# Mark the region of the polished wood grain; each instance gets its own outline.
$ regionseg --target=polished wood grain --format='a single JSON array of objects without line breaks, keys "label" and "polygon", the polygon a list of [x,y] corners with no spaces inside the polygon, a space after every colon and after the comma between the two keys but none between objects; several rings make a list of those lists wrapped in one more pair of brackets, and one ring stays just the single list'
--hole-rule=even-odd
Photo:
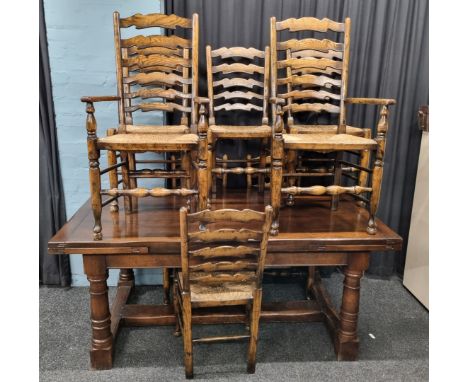
[{"label": "polished wood grain", "polygon": [[[119,327],[123,325],[176,325],[173,305],[143,305],[127,303],[133,284],[133,268],[181,268],[181,245],[178,218],[180,199],[173,197],[162,199],[140,199],[138,211],[125,212],[122,200],[118,212],[110,212],[110,205],[103,208],[103,239],[95,242],[89,233],[95,221],[88,200],[49,242],[49,254],[72,253],[83,253],[84,267],[90,283],[92,331],[91,364],[94,369],[108,369],[112,367],[112,354]],[[262,322],[300,322],[323,321],[329,330],[338,359],[354,360],[358,353],[358,341],[356,331],[359,296],[358,282],[368,264],[369,253],[373,251],[393,251],[401,249],[402,239],[382,222],[376,219],[379,229],[375,235],[365,234],[367,211],[346,196],[337,212],[330,211],[327,200],[322,197],[298,197],[296,201],[297,209],[285,209],[280,217],[282,230],[279,235],[268,239],[268,253],[265,259],[265,267],[341,265],[345,267],[344,295],[341,310],[336,309],[327,295],[318,275],[314,273],[308,286],[309,300],[262,304],[260,318]],[[270,196],[253,191],[231,191],[217,195],[212,201],[213,208],[243,208],[261,212]],[[217,226],[191,234],[193,239],[201,241],[201,249],[205,239],[214,242],[221,236],[230,242],[229,246],[250,245],[246,240],[262,233],[240,221],[238,229],[223,230]],[[238,307],[194,309],[191,316],[193,324],[246,323],[245,310]],[[108,268],[121,269],[116,297],[111,309],[108,304],[106,279]],[[165,282],[165,302],[169,302],[168,286]]]}]

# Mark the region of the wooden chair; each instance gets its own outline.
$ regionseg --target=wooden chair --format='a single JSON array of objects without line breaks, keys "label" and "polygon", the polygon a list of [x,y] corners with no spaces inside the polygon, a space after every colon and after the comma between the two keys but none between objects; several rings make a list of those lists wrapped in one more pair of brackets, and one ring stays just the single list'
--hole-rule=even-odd
[{"label": "wooden chair", "polygon": [[[288,204],[292,206],[294,195],[332,195],[332,210],[337,208],[340,194],[349,193],[369,207],[370,216],[367,230],[369,234],[376,234],[375,216],[380,195],[386,136],[388,125],[388,106],[396,102],[392,99],[358,98],[347,98],[350,34],[351,21],[348,17],[343,24],[326,19],[319,19],[308,17],[297,19],[293,18],[278,22],[272,16],[270,25],[272,77],[271,99],[274,121],[272,147],[271,190],[274,219],[272,227],[272,234],[278,234],[278,217],[282,193],[288,195]],[[381,105],[380,117],[375,138],[371,139],[371,130],[353,127],[346,124],[346,108],[347,104],[362,104]],[[317,116],[324,112],[338,117],[335,125],[299,125],[294,118],[295,114],[304,112]],[[305,165],[307,159],[303,159],[301,166],[297,166],[297,155],[302,152],[335,153],[335,158],[328,162],[331,166],[317,168],[313,166],[313,162]],[[294,184],[299,177],[318,177],[333,178],[333,186],[322,186],[298,187]],[[297,32],[309,31],[314,32],[314,38],[296,39],[277,41],[278,35],[280,31]],[[344,36],[342,42],[315,38],[316,33],[333,32]],[[343,187],[342,182],[342,174],[356,182],[355,186]],[[358,163],[344,160],[344,153],[358,156]],[[284,132],[283,113],[287,114],[286,134]],[[373,167],[370,166],[371,152],[375,152]],[[368,186],[370,173],[372,177],[371,187]],[[288,187],[281,187],[286,179]],[[367,199],[361,193],[371,194]]]},{"label": "wooden chair", "polygon": [[[192,349],[193,343],[207,343],[245,339],[249,339],[247,371],[251,373],[255,373],[256,354],[262,294],[262,279],[267,249],[268,235],[272,220],[272,206],[267,206],[264,213],[251,210],[241,210],[225,209],[213,211],[205,210],[190,215],[184,206],[180,211],[181,261],[182,271],[178,273],[174,286],[174,306],[176,314],[176,336],[182,328],[184,345],[186,378],[193,378],[193,368]],[[249,335],[244,335],[200,338],[192,339],[192,310],[218,306],[231,306],[234,305],[246,305],[246,323],[249,323]],[[256,231],[254,225],[262,227]],[[209,229],[212,223],[214,230]],[[188,231],[193,226],[194,230]]]},{"label": "wooden chair", "polygon": [[[121,196],[125,197],[126,210],[131,211],[134,197],[179,195],[189,197],[198,193],[193,187],[195,182],[195,172],[192,167],[192,154],[198,149],[199,137],[195,134],[198,114],[197,105],[208,100],[197,97],[198,87],[198,15],[194,14],[191,20],[174,15],[154,14],[143,15],[137,14],[127,18],[120,18],[119,13],[114,11],[114,34],[118,96],[82,97],[82,102],[86,102],[89,168],[92,206],[95,220],[93,232],[95,240],[101,240],[101,211],[103,206],[113,202],[113,211],[117,210],[116,199]],[[118,101],[119,128],[109,129],[106,137],[97,137],[94,103],[103,101]],[[182,112],[180,124],[168,126],[139,125],[133,124],[133,115],[136,111],[149,112],[153,111]],[[175,36],[140,34],[127,38],[121,38],[121,29],[133,27],[139,30],[156,27],[172,29],[181,28],[192,30],[192,40]],[[168,164],[169,169],[137,169],[134,154],[143,152],[172,153],[172,160],[140,161]],[[180,179],[180,187],[172,189],[162,187],[150,189],[137,188],[136,178],[147,178]],[[109,167],[101,171],[99,167],[100,150],[108,150]],[[101,189],[101,175],[110,172],[110,189]],[[123,188],[119,188],[117,178],[117,168],[121,168]],[[111,196],[106,201],[102,202],[102,195]],[[180,158],[175,158],[174,153],[178,153]],[[120,152],[120,163],[116,162]]]},{"label": "wooden chair", "polygon": [[[262,51],[253,48],[233,47],[213,50],[207,45],[206,50],[209,105],[208,152],[209,194],[211,194],[213,180],[214,176],[223,175],[223,188],[227,183],[227,174],[245,174],[247,178],[247,187],[252,187],[252,175],[257,175],[259,191],[264,191],[264,174],[270,172],[266,167],[267,150],[271,141],[271,126],[269,126],[268,109],[269,74],[270,68],[269,60],[270,56],[269,46]],[[226,154],[216,157],[216,143],[222,139],[250,140],[255,139],[262,141],[258,157],[247,157],[243,159],[227,159]],[[235,111],[237,115],[244,112],[249,113],[249,118],[255,121],[257,117],[257,123],[246,125],[228,125],[217,123],[215,119],[227,116],[230,120],[236,118],[231,111]],[[229,168],[227,164],[232,162],[245,163],[246,167]],[[260,166],[253,167],[254,163]]]}]

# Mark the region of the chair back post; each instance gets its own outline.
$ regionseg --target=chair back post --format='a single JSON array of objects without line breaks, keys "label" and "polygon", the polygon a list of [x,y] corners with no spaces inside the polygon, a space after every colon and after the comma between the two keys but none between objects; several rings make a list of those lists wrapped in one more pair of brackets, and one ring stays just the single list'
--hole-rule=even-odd
[{"label": "chair back post", "polygon": [[123,84],[122,61],[121,36],[120,35],[120,15],[117,11],[113,13],[114,42],[115,48],[116,76],[117,80],[117,91],[120,98],[118,102],[118,107],[119,129],[121,133],[125,133],[125,116],[124,109]]},{"label": "chair back post", "polygon": [[265,219],[264,223],[262,227],[262,233],[263,231],[262,239],[260,245],[260,254],[258,264],[257,272],[256,289],[262,289],[263,273],[266,259],[268,242],[271,227],[273,218],[273,207],[269,205],[265,207]]},{"label": "chair back post", "polygon": [[350,45],[351,21],[348,16],[345,20],[344,41],[344,45],[343,60],[341,93],[340,106],[340,113],[338,130],[338,134],[346,134],[346,109],[345,100],[347,96],[348,75],[349,67]]},{"label": "chair back post", "polygon": [[264,52],[265,52],[264,65],[264,81],[263,108],[263,112],[262,125],[269,125],[268,111],[269,103],[269,92],[270,76],[270,72],[271,68],[270,61],[271,55],[269,46],[266,46]]},{"label": "chair back post", "polygon": [[215,120],[214,109],[214,97],[213,84],[212,61],[212,53],[211,55],[212,50],[210,45],[206,45],[206,52],[207,74],[207,83],[209,103],[209,118],[208,122],[210,126],[216,124]]}]

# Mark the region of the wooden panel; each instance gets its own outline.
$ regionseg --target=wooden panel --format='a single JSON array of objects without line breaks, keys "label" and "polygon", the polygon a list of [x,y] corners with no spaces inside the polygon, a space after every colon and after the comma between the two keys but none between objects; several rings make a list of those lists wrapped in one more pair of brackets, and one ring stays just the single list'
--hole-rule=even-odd
[{"label": "wooden panel", "polygon": [[292,97],[290,98],[296,99],[313,98],[326,100],[333,99],[338,100],[341,98],[339,94],[336,94],[322,90],[318,91],[312,90],[296,90],[282,94],[278,94],[278,97],[285,98]]},{"label": "wooden panel", "polygon": [[234,57],[242,57],[250,59],[254,59],[256,57],[260,58],[264,58],[265,54],[264,52],[254,48],[234,47],[230,48],[222,47],[211,52],[211,57],[221,57],[222,59]]},{"label": "wooden panel", "polygon": [[226,229],[212,230],[214,231],[207,230],[193,233],[189,233],[189,240],[209,241],[213,242],[224,241],[235,241],[242,242],[250,240],[260,240],[262,237],[262,232],[243,228],[239,230],[224,228]]},{"label": "wooden panel", "polygon": [[277,80],[278,85],[283,85],[289,83],[293,85],[309,85],[324,86],[328,84],[333,86],[340,87],[341,85],[341,80],[337,79],[333,79],[323,75],[318,76],[314,75],[303,75],[301,76],[297,75],[293,75],[285,78],[281,78]]},{"label": "wooden panel", "polygon": [[222,104],[215,107],[214,108],[215,112],[223,109],[228,111],[231,110],[243,110],[247,111],[254,110],[263,111],[263,108],[257,105],[252,104],[248,103],[247,104],[237,103],[232,104],[230,103],[224,103],[226,104]]},{"label": "wooden panel", "polygon": [[185,28],[191,28],[192,23],[191,19],[184,18],[173,14],[169,15],[161,14],[153,13],[155,14],[149,14],[143,15],[138,13],[129,17],[120,19],[120,27],[125,28],[133,26],[137,29],[152,27],[158,27],[170,29],[176,29],[177,26]]},{"label": "wooden panel", "polygon": [[264,68],[257,65],[251,64],[240,64],[242,63],[227,64],[225,63],[220,65],[214,66],[212,68],[212,73],[220,73],[226,74],[239,72],[242,73],[248,73],[252,74],[255,73],[264,74]]},{"label": "wooden panel", "polygon": [[235,246],[222,245],[224,246],[200,248],[202,249],[188,251],[191,256],[208,258],[219,257],[223,257],[242,256],[257,253],[259,252],[259,248],[242,245],[234,247]]},{"label": "wooden panel", "polygon": [[140,111],[146,112],[156,110],[160,110],[164,111],[173,112],[176,110],[186,112],[191,112],[191,107],[185,107],[181,105],[174,103],[168,103],[154,102],[152,103],[142,103],[129,107],[125,107],[125,112],[133,112],[137,110],[142,110]]},{"label": "wooden panel", "polygon": [[185,94],[182,92],[172,89],[154,88],[152,89],[139,89],[136,91],[129,93],[125,93],[123,97],[130,98],[134,98],[139,97],[143,99],[152,98],[160,98],[173,99],[178,98],[187,99],[191,99],[191,94]]},{"label": "wooden panel", "polygon": [[337,32],[344,32],[344,24],[333,21],[327,18],[319,19],[312,17],[305,17],[301,18],[290,18],[286,20],[282,21],[276,22],[276,30],[280,31],[288,28],[291,32],[305,30],[310,30],[324,32],[331,30]]},{"label": "wooden panel", "polygon": [[338,106],[327,103],[305,103],[301,104],[295,104],[287,105],[282,108],[285,110],[291,110],[292,113],[308,111],[319,112],[325,111],[331,113],[338,113],[340,112],[340,108]]},{"label": "wooden panel", "polygon": [[154,73],[141,73],[128,77],[123,80],[125,84],[130,84],[137,83],[141,85],[152,84],[174,85],[177,84],[181,85],[184,84],[190,85],[192,81],[191,79],[186,79],[178,75],[174,74],[169,74],[156,72]]},{"label": "wooden panel", "polygon": [[181,66],[184,67],[191,67],[191,61],[180,57],[170,57],[165,55],[157,54],[147,56],[141,55],[135,56],[128,58],[122,60],[122,65],[127,67],[131,70],[138,68],[142,68],[159,65],[174,68]]},{"label": "wooden panel", "polygon": [[217,210],[213,211],[207,210],[202,211],[191,214],[188,215],[188,222],[200,221],[204,223],[211,223],[219,221],[243,222],[254,221],[262,222],[264,219],[264,213],[256,211],[249,209],[238,210],[230,209],[226,209],[222,210]]},{"label": "wooden panel", "polygon": [[249,88],[253,88],[255,86],[263,88],[264,84],[261,82],[251,78],[249,79],[235,78],[231,79],[225,78],[224,79],[216,81],[213,82],[213,87],[220,86],[222,86],[226,88],[231,87],[235,87],[240,86]]},{"label": "wooden panel", "polygon": [[214,95],[214,99],[222,99],[220,98],[229,99],[238,98],[251,99],[256,98],[262,100],[263,100],[263,95],[258,94],[250,91],[245,92],[243,91],[235,91],[231,92],[227,91],[224,91],[224,92]]},{"label": "wooden panel", "polygon": [[297,58],[289,58],[291,59],[281,60],[277,62],[278,69],[279,68],[291,67],[292,69],[307,68],[312,68],[325,69],[329,67],[336,69],[342,69],[343,65],[341,61],[336,61],[328,59],[322,58],[301,58],[303,59]]},{"label": "wooden panel", "polygon": [[179,48],[190,48],[191,44],[190,40],[179,37],[175,35],[169,36],[158,35],[154,35],[148,36],[139,35],[126,39],[121,39],[121,46],[124,48],[129,48],[133,46],[140,48],[156,47]]},{"label": "wooden panel", "polygon": [[289,49],[293,52],[309,49],[324,51],[330,51],[328,50],[339,51],[343,51],[344,47],[342,43],[338,43],[327,39],[322,39],[307,38],[303,39],[292,39],[282,42],[277,42],[277,50],[284,50]]}]

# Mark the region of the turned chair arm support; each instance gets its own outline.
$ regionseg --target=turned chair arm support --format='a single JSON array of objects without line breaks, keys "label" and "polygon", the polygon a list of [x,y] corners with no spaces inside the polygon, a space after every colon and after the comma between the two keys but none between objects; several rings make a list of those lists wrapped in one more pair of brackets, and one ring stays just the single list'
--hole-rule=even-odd
[{"label": "turned chair arm support", "polygon": [[81,97],[81,102],[88,103],[100,102],[109,101],[117,101],[121,100],[121,97],[119,96],[85,96]]},{"label": "turned chair arm support", "polygon": [[345,99],[345,103],[350,104],[359,104],[378,105],[387,106],[396,104],[396,100],[394,99],[369,98],[363,98],[351,97]]}]

